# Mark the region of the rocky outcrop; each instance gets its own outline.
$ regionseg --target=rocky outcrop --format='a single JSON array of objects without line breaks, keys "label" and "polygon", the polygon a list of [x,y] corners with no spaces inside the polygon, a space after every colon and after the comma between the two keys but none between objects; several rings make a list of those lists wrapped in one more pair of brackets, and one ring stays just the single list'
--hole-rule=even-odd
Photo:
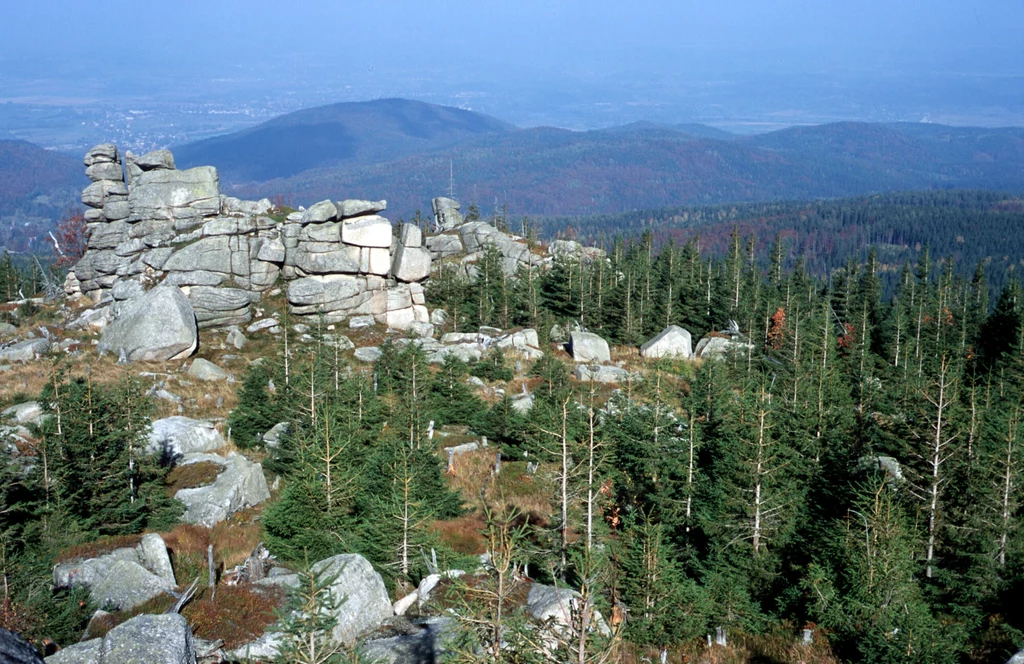
[{"label": "rocky outcrop", "polygon": [[[352,315],[371,314],[380,322],[403,329],[409,322],[430,320],[418,282],[430,276],[430,252],[414,243],[411,231],[393,249],[392,223],[377,214],[386,208],[386,201],[322,201],[282,219],[269,216],[273,208],[269,201],[243,201],[220,194],[218,171],[208,166],[176,171],[172,153],[162,149],[138,157],[126,155],[127,181],[116,146],[104,144],[90,150],[85,160],[92,183],[83,193],[90,235],[86,252],[65,282],[70,292],[82,292],[98,303],[108,295],[126,300],[159,283],[178,286],[191,304],[199,328],[239,326],[252,320],[252,306],[282,278],[299,285],[287,288],[292,314],[338,321]],[[399,282],[391,280],[393,265]]]},{"label": "rocky outcrop", "polygon": [[175,588],[175,578],[164,542],[158,534],[146,534],[138,547],[119,549],[97,558],[60,563],[53,570],[53,586],[58,589],[82,587],[87,589],[93,602],[106,610],[120,610],[129,609],[163,593],[171,591]]},{"label": "rocky outcrop", "polygon": [[47,658],[46,664],[185,664],[196,664],[196,654],[192,633],[187,620],[179,614],[162,614],[158,615],[139,615],[111,629],[105,637],[72,645]]},{"label": "rocky outcrop", "polygon": [[640,349],[641,356],[649,358],[680,358],[685,359],[692,356],[692,345],[691,334],[684,328],[674,325],[669,325],[657,335],[642,345]]},{"label": "rocky outcrop", "polygon": [[164,285],[155,288],[138,297],[116,305],[113,321],[105,327],[99,345],[99,351],[123,355],[128,361],[163,361],[188,357],[196,349],[198,342],[196,321],[192,306],[177,287]]},{"label": "rocky outcrop", "polygon": [[404,224],[396,236],[390,221],[379,215],[386,207],[386,201],[324,200],[283,217],[268,200],[244,201],[221,194],[217,169],[207,166],[177,171],[172,153],[161,149],[138,157],[127,153],[123,168],[116,145],[104,144],[91,149],[84,159],[92,182],[82,193],[90,235],[86,253],[69,274],[65,286],[69,294],[85,293],[98,304],[109,298],[130,301],[157,284],[179,287],[191,305],[199,328],[242,326],[253,319],[253,306],[282,279],[291,314],[336,323],[356,316],[372,316],[375,322],[402,331],[417,323],[431,323],[422,288],[439,261],[454,259],[463,276],[474,277],[479,261],[491,247],[499,252],[503,272],[512,277],[524,267],[538,267],[550,263],[553,255],[579,255],[581,260],[598,260],[604,252],[569,241],[554,242],[551,255],[542,255],[526,241],[480,221],[465,223],[456,201],[442,197],[432,200],[436,233],[425,238],[419,226]]},{"label": "rocky outcrop", "polygon": [[186,511],[182,518],[185,522],[211,527],[228,518],[237,511],[256,505],[270,497],[269,489],[260,464],[251,461],[235,451],[224,457],[212,454],[185,454],[178,465],[185,465],[203,462],[213,463],[224,468],[213,483],[207,486],[179,490],[174,497],[186,505]]}]

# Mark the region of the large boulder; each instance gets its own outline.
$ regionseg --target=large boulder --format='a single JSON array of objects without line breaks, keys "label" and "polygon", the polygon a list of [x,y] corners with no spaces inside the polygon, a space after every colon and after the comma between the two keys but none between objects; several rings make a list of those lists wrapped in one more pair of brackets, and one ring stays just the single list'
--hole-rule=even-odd
[{"label": "large boulder", "polygon": [[141,170],[146,171],[163,169],[168,170],[175,170],[175,164],[173,156],[170,150],[164,149],[158,149],[144,154],[134,159],[134,162]]},{"label": "large boulder", "polygon": [[[340,554],[313,564],[311,570],[321,578],[331,580],[330,591],[338,606],[333,615],[337,622],[332,633],[336,640],[348,645],[352,644],[360,637],[379,627],[383,622],[394,615],[392,605],[382,578],[365,558],[358,554]],[[289,574],[267,579],[261,583],[294,587],[298,582],[297,574]]]},{"label": "large boulder", "polygon": [[182,416],[174,416],[153,421],[148,439],[147,451],[173,459],[185,454],[211,452],[221,448],[227,443],[211,422],[197,420]]},{"label": "large boulder", "polygon": [[642,345],[640,349],[641,356],[649,358],[689,358],[692,354],[692,341],[690,332],[683,328],[675,325],[669,325],[656,336]]},{"label": "large boulder", "polygon": [[228,274],[232,272],[232,254],[230,246],[230,239],[226,236],[212,236],[203,238],[176,251],[165,262],[163,266],[164,271],[175,272],[208,271]]},{"label": "large boulder", "polygon": [[72,645],[47,658],[46,664],[196,664],[196,655],[192,633],[187,620],[179,614],[168,614],[152,615],[146,614],[137,616],[115,627],[105,637]]},{"label": "large boulder", "polygon": [[320,223],[330,221],[336,218],[338,211],[334,203],[329,200],[324,200],[312,205],[302,213],[301,220],[301,224]]},{"label": "large boulder", "polygon": [[604,339],[593,333],[578,331],[574,331],[570,333],[569,351],[576,363],[606,363],[611,361],[609,345]]},{"label": "large boulder", "polygon": [[174,286],[160,285],[140,296],[116,305],[114,320],[105,327],[98,347],[101,352],[123,353],[129,361],[162,361],[182,359],[192,354],[198,346],[196,318],[192,306],[180,289]]},{"label": "large boulder", "polygon": [[237,511],[257,505],[271,496],[260,464],[251,461],[234,451],[223,457],[212,454],[185,454],[179,465],[207,462],[222,466],[224,470],[219,474],[212,485],[178,490],[175,498],[185,504],[187,510],[181,520],[189,523],[210,527],[228,518]]},{"label": "large boulder", "polygon": [[106,610],[124,610],[133,608],[163,593],[172,591],[175,587],[175,580],[165,544],[158,534],[147,534],[137,547],[118,549],[108,554],[96,558],[61,563],[55,566],[53,572],[54,587],[59,589],[83,587],[87,589],[93,602]]}]

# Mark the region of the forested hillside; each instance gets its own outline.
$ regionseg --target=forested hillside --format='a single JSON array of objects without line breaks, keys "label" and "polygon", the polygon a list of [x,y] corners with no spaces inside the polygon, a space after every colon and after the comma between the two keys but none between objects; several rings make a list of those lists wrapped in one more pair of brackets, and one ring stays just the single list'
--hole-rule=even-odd
[{"label": "forested hillside", "polygon": [[361,166],[440,148],[447,148],[469,139],[484,135],[504,133],[515,129],[512,125],[479,113],[404,99],[380,99],[375,101],[342,103],[308,109],[284,115],[246,130],[177,147],[174,151],[180,168],[216,164],[224,182],[245,183],[292,176],[311,169],[350,165]]},{"label": "forested hillside", "polygon": [[[281,322],[281,330],[225,352],[207,338],[202,354],[243,372],[225,425],[233,443],[282,479],[261,512],[207,531],[170,529],[180,509],[159,487],[195,480],[133,458],[152,409],[227,413],[213,396],[236,387],[178,379],[166,368],[137,377],[84,345],[74,360],[16,370],[52,417],[40,421],[18,457],[4,459],[0,514],[7,621],[33,637],[76,638],[93,608],[84,594],[50,591],[50,567],[60,551],[108,551],[142,530],[160,530],[183,551],[174,559],[179,580],[205,573],[205,540],[236,553],[241,542],[265,542],[283,564],[300,570],[327,555],[359,553],[381,570],[396,601],[438,569],[466,570],[465,579],[443,581],[441,599],[419,605],[411,619],[453,618],[446,656],[456,662],[634,662],[664,654],[664,661],[976,663],[1000,664],[1024,644],[1024,493],[1024,310],[1019,283],[1009,278],[992,309],[986,272],[924,252],[898,267],[893,293],[884,295],[878,252],[869,249],[864,261],[837,254],[844,267],[826,281],[789,262],[785,237],[765,250],[735,231],[717,256],[692,239],[655,249],[653,235],[612,244],[606,260],[565,252],[549,268],[523,267],[510,279],[495,246],[483,250],[471,277],[449,262],[429,281],[426,304],[449,315],[438,331],[489,335],[514,328],[536,329],[543,357],[495,345],[481,358],[427,363],[426,343],[369,329],[346,330],[357,346],[375,343],[378,357],[369,365],[322,325],[291,326],[281,299],[260,302]],[[183,612],[202,638],[243,642],[268,623],[265,594],[219,586]],[[530,590],[543,584],[578,589],[580,609],[542,644],[522,607]],[[579,325],[611,342],[615,385],[589,379],[557,339]],[[636,347],[674,323],[716,348],[697,359],[641,357]],[[446,447],[485,438],[490,446],[445,460]],[[25,399],[21,381],[0,388],[4,400]],[[263,434],[284,420],[293,428],[271,444]],[[197,395],[168,403],[165,386]],[[289,639],[317,628],[291,623]],[[168,597],[145,606],[158,613],[174,601]],[[12,319],[33,326],[28,310]],[[706,644],[719,629],[724,645]]]},{"label": "forested hillside", "polygon": [[81,188],[89,182],[82,172],[80,160],[42,148],[27,142],[0,140],[0,247],[18,251],[42,249],[46,232],[55,228],[57,220],[72,205],[77,203]]}]

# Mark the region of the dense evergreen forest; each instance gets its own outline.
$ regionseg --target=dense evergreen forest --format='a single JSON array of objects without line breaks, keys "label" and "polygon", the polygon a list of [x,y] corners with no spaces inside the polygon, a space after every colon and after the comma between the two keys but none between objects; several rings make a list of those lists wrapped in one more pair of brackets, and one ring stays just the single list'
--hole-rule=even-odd
[{"label": "dense evergreen forest", "polygon": [[[962,207],[944,205],[932,231],[912,194],[858,237],[837,236],[834,247],[814,253],[782,233],[764,242],[743,233],[735,217],[724,249],[713,252],[696,236],[681,245],[653,233],[612,243],[605,260],[564,253],[551,267],[505,275],[498,251],[484,250],[471,279],[449,264],[429,281],[428,304],[451,315],[445,331],[531,327],[546,341],[575,325],[606,337],[634,377],[617,389],[572,379],[566,356],[553,342],[533,364],[508,361],[499,351],[468,364],[453,357],[432,367],[416,342],[385,342],[371,370],[353,361],[316,328],[312,346],[277,347],[244,376],[229,423],[236,446],[263,454],[265,466],[283,477],[281,492],[261,515],[264,541],[283,560],[298,564],[337,553],[360,552],[383,571],[392,590],[414,587],[432,566],[423,552],[433,548],[447,569],[471,565],[470,554],[490,553],[490,576],[470,588],[453,585],[449,608],[463,618],[464,634],[452,661],[627,661],[628,652],[689,652],[719,627],[731,635],[795,634],[806,627],[843,662],[1002,662],[1024,644],[1024,505],[1024,303],[1016,280],[965,247],[964,260],[946,257],[946,226],[957,220],[1016,220],[1022,214],[980,194],[947,194],[965,200]],[[135,456],[146,427],[147,401],[134,378],[102,386],[79,368],[55,366],[40,399],[54,416],[42,426],[38,460],[26,469],[0,456],[0,548],[8,622],[37,637],[75,638],[91,610],[82,596],[54,595],[47,590],[49,566],[58,550],[97,538],[168,527],[180,511],[156,489],[167,471]],[[511,597],[509,568],[538,581],[571,585],[615,627],[608,632],[580,629],[579,638],[539,648],[501,603]],[[434,431],[447,427],[486,437],[507,461],[501,477],[468,496],[447,478]],[[642,361],[634,348],[671,324],[731,339],[730,351],[718,360]],[[901,245],[910,231],[931,233],[941,259],[923,247],[913,262],[882,264],[887,245]],[[780,219],[810,209],[802,237],[841,203],[777,207]],[[993,224],[975,229],[967,246],[1013,249]],[[479,552],[449,526],[472,513],[479,515]],[[263,448],[259,435],[284,419],[295,425],[278,448]],[[535,397],[528,415],[512,406],[519,389]],[[466,382],[470,375],[506,391],[480,394]]]},{"label": "dense evergreen forest", "polygon": [[785,266],[792,267],[799,258],[810,273],[823,277],[844,266],[849,259],[866,260],[869,248],[876,251],[883,288],[887,295],[893,293],[903,262],[915,260],[920,250],[927,245],[936,257],[951,257],[960,265],[973,266],[983,261],[988,281],[997,295],[1007,279],[1020,269],[1024,253],[1020,229],[1024,223],[1024,203],[1019,197],[991,191],[916,191],[807,202],[772,202],[698,206],[680,206],[583,217],[547,217],[536,222],[542,234],[549,237],[570,229],[583,241],[601,244],[611,238],[653,232],[656,248],[671,240],[680,245],[699,234],[701,249],[719,257],[727,251],[732,230],[757,237],[757,253],[764,257],[772,240],[780,235],[786,239]]}]

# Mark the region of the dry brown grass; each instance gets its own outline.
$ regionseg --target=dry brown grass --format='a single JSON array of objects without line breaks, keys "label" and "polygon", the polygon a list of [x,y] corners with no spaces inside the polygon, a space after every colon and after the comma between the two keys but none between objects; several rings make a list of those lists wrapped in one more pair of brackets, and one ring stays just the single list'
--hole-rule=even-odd
[{"label": "dry brown grass", "polygon": [[124,548],[133,548],[138,545],[141,540],[141,535],[116,536],[104,537],[92,542],[78,545],[66,549],[58,554],[55,562],[65,562],[75,560],[94,558],[110,553],[117,549]]},{"label": "dry brown grass", "polygon": [[50,380],[51,370],[51,365],[43,362],[32,362],[34,363],[22,364],[18,363],[12,364],[10,369],[0,374],[0,407],[5,407],[12,404],[36,399],[45,384]]},{"label": "dry brown grass", "polygon": [[[795,633],[780,630],[766,635],[729,635],[729,646],[708,648],[705,640],[699,639],[668,650],[667,663],[672,664],[840,664],[840,660],[833,654],[827,642],[818,637],[812,646],[801,646]],[[652,648],[642,648],[625,642],[621,647],[617,661],[623,664],[636,664],[659,661],[660,650]]]},{"label": "dry brown grass", "polygon": [[479,510],[458,518],[444,521],[434,521],[430,527],[442,541],[458,553],[468,555],[478,555],[486,551],[487,543],[482,533],[485,526],[483,517]]},{"label": "dry brown grass", "polygon": [[213,594],[207,587],[200,590],[193,601],[184,608],[182,613],[188,620],[195,636],[208,640],[223,639],[225,648],[230,649],[239,647],[258,638],[276,620],[275,611],[283,605],[285,594],[281,588],[243,585],[239,586],[219,586]]},{"label": "dry brown grass", "polygon": [[180,490],[211,485],[226,468],[216,463],[204,461],[175,467],[171,469],[165,478],[165,490],[171,498]]},{"label": "dry brown grass", "polygon": [[448,475],[450,487],[460,492],[470,513],[456,519],[435,522],[432,526],[444,542],[460,553],[477,554],[484,552],[485,543],[481,534],[484,524],[482,513],[481,492],[486,487],[486,500],[489,507],[504,510],[509,509],[542,520],[549,519],[552,512],[551,498],[554,489],[550,484],[550,470],[543,465],[534,476],[526,474],[526,462],[503,460],[501,474],[494,477],[493,472],[496,448],[485,448],[477,451],[460,455],[454,458],[454,472]]}]

